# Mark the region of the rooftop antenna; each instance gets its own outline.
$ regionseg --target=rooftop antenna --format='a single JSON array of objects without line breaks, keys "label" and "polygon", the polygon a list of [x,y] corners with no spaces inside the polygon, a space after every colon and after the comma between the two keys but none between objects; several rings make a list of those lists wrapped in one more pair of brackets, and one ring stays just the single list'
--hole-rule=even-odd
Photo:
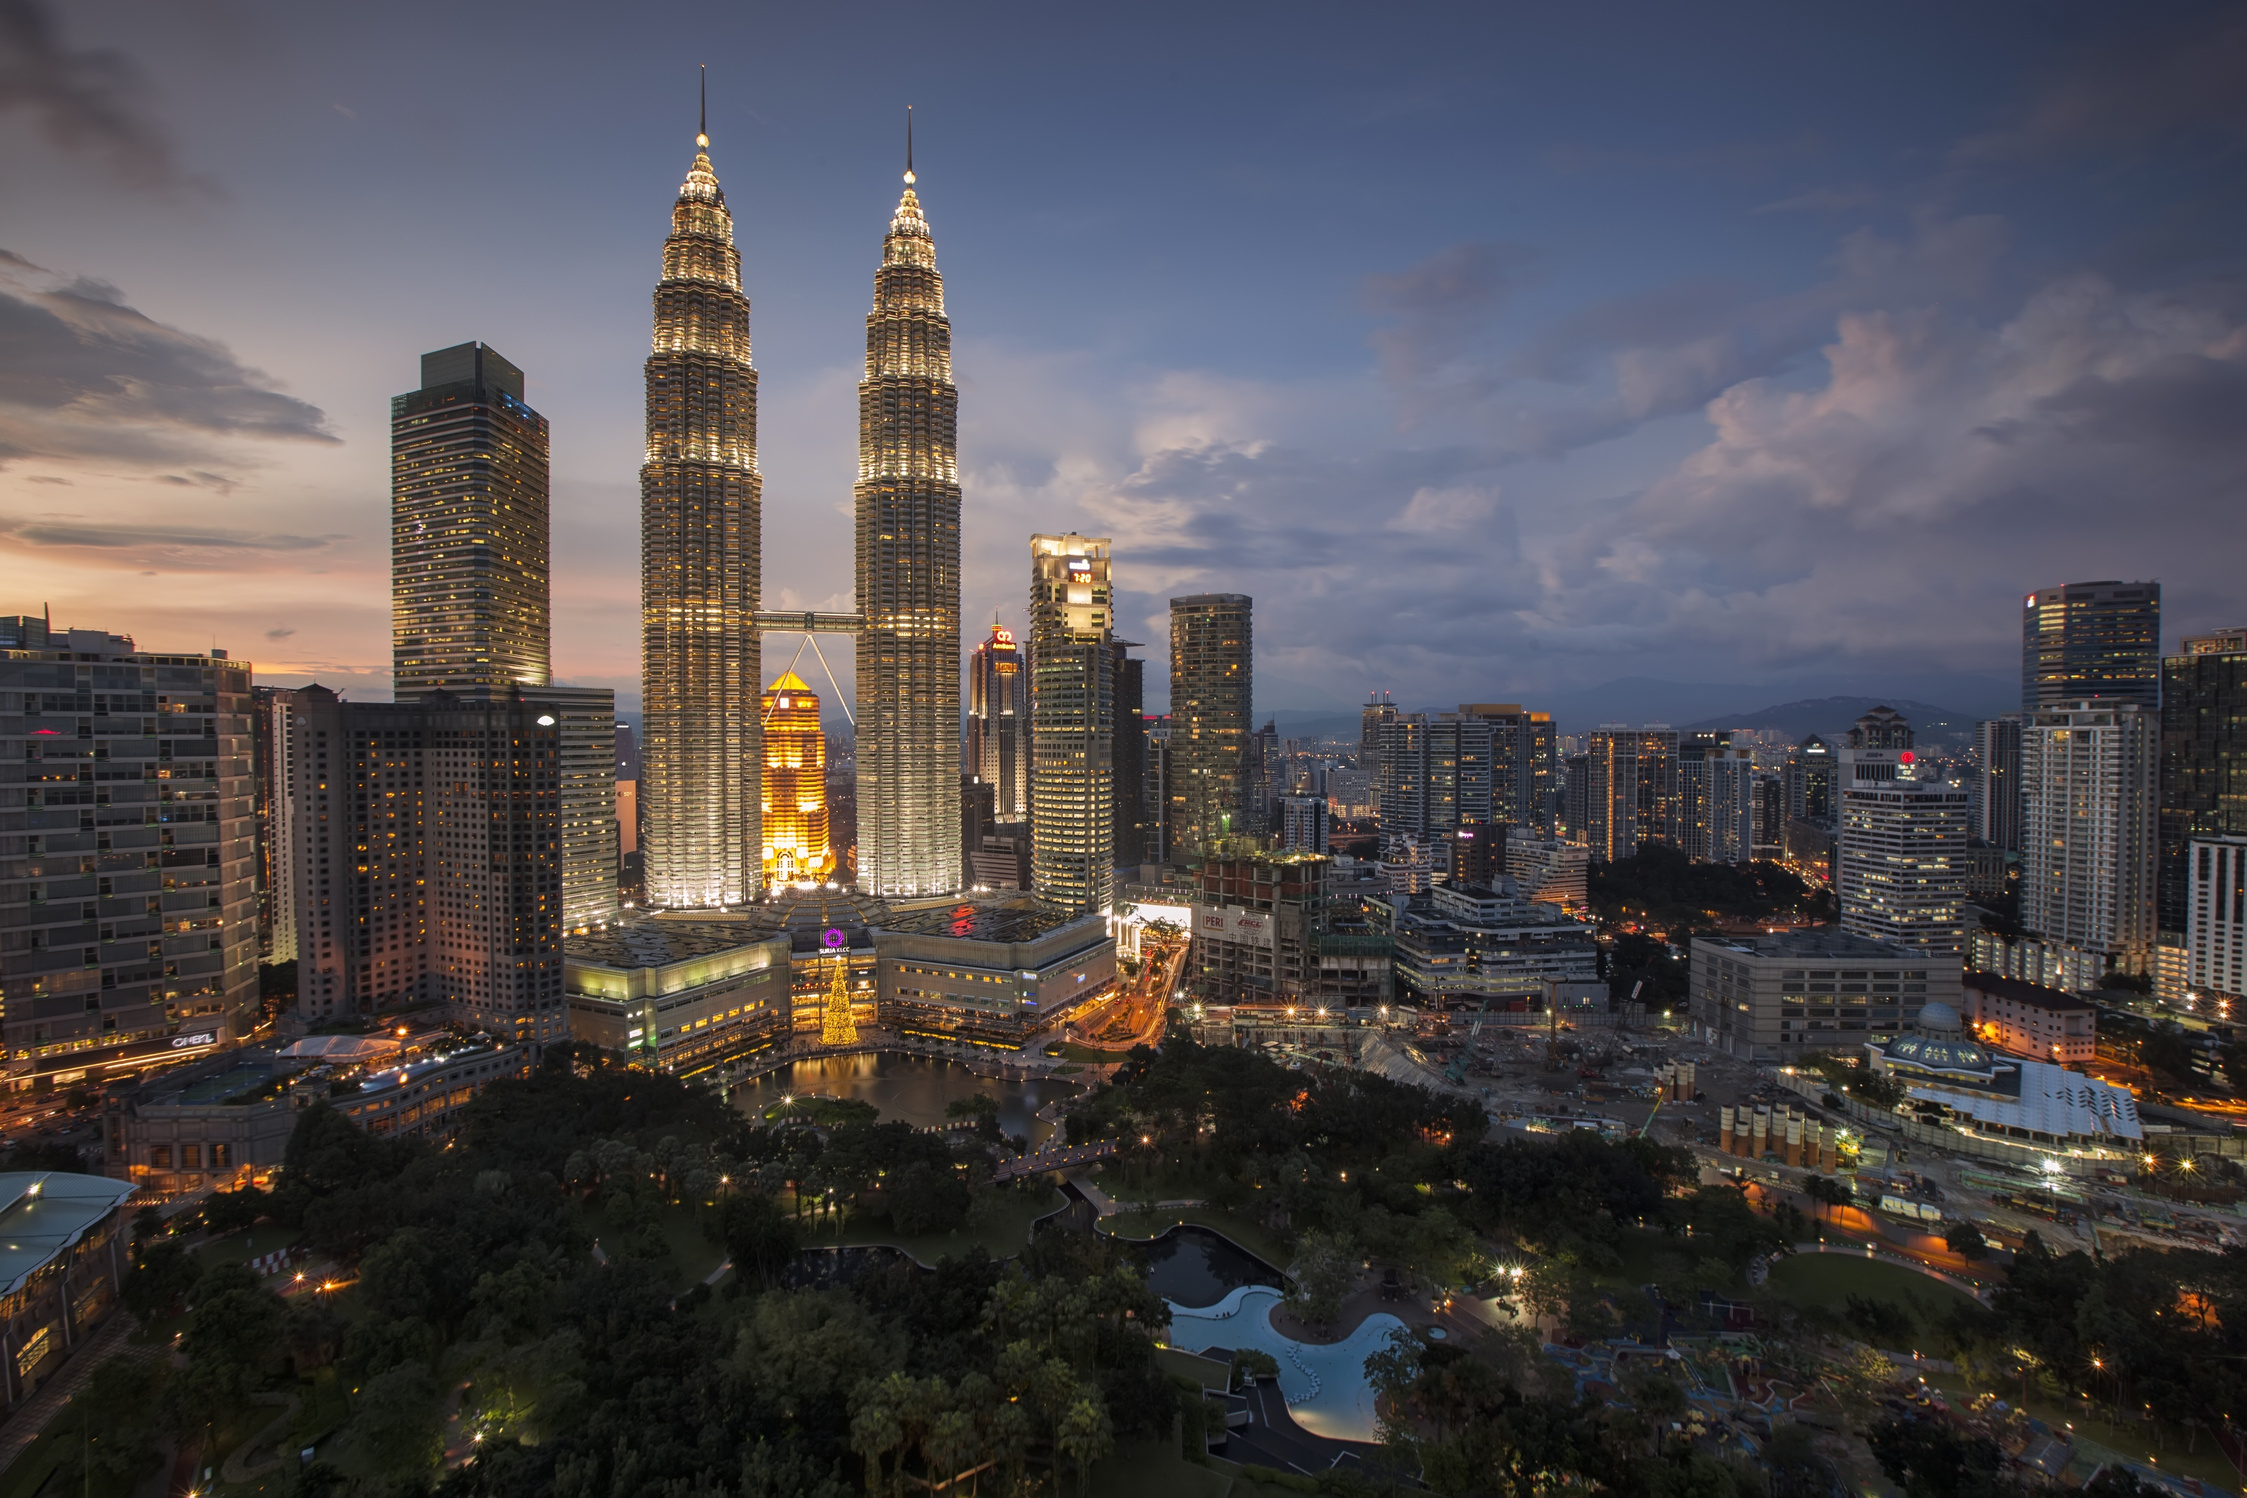
[{"label": "rooftop antenna", "polygon": [[907,154],[907,167],[903,179],[908,186],[917,181],[913,168],[913,106],[908,105]]},{"label": "rooftop antenna", "polygon": [[700,101],[698,113],[698,127],[697,142],[698,148],[707,148],[709,143],[707,133],[707,65],[700,65]]}]

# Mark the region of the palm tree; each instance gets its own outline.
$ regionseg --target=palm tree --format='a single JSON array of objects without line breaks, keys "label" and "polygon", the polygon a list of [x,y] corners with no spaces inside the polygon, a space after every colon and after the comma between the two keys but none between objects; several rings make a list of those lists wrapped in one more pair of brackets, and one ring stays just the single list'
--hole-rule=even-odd
[{"label": "palm tree", "polygon": [[1083,1498],[1088,1486],[1090,1465],[1113,1450],[1113,1431],[1108,1415],[1092,1398],[1083,1398],[1072,1405],[1064,1414],[1057,1427],[1055,1442],[1056,1453],[1072,1461],[1077,1468],[1079,1498]]},{"label": "palm tree", "polygon": [[882,1458],[902,1444],[904,1433],[892,1410],[877,1397],[869,1400],[853,1415],[850,1426],[850,1444],[864,1462],[868,1498],[881,1498]]}]

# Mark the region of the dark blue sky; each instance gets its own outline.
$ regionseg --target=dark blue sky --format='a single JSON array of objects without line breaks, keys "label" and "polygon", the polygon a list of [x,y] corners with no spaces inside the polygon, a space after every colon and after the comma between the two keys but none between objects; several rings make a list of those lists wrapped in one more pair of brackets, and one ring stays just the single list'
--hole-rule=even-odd
[{"label": "dark blue sky", "polygon": [[2063,579],[2159,576],[2176,632],[2241,622],[2247,433],[2241,190],[2247,143],[2247,23],[2237,7],[2178,5],[1392,7],[77,5],[0,2],[0,348],[0,536],[16,606],[188,648],[221,643],[291,679],[387,685],[387,406],[426,349],[480,337],[522,365],[555,433],[557,670],[626,688],[635,676],[640,367],[667,208],[692,151],[694,66],[711,65],[713,156],[736,215],[762,382],[766,597],[775,607],[847,601],[856,383],[873,268],[896,191],[907,102],[957,340],[971,621],[1021,614],[1030,532],[1072,528],[1117,537],[1126,629],[1160,657],[1168,595],[1224,588],[1258,598],[1259,708],[1345,707],[1379,685],[1414,704],[1566,695],[1621,676],[1719,684],[1710,712],[1783,696],[1883,691],[1975,709],[2001,705],[2017,672],[2017,594]]}]

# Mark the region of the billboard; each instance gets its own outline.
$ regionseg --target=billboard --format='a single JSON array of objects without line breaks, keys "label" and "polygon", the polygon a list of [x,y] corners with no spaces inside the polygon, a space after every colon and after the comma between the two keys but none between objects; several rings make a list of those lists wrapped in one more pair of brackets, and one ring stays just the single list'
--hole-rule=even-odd
[{"label": "billboard", "polygon": [[1274,944],[1274,925],[1271,913],[1250,911],[1239,907],[1216,908],[1196,906],[1193,915],[1194,937],[1245,943],[1270,949]]}]

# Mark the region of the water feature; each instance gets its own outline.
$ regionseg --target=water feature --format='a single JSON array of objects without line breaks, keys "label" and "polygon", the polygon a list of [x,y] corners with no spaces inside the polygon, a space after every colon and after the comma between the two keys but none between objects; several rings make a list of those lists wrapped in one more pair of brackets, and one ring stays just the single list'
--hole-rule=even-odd
[{"label": "water feature", "polygon": [[1171,1229],[1147,1248],[1147,1280],[1149,1288],[1175,1306],[1205,1307],[1217,1304],[1235,1289],[1250,1285],[1281,1287],[1285,1279],[1279,1272],[1219,1234],[1189,1224]]},{"label": "water feature", "polygon": [[1035,1118],[1038,1109],[1077,1092],[1073,1083],[1044,1078],[1022,1079],[983,1077],[959,1062],[892,1051],[828,1057],[796,1062],[732,1089],[735,1106],[759,1115],[785,1095],[854,1099],[873,1104],[884,1121],[899,1120],[921,1127],[944,1125],[948,1103],[980,1092],[995,1098],[999,1104],[998,1123],[1005,1134],[1027,1136],[1034,1148],[1053,1132],[1053,1126]]},{"label": "water feature", "polygon": [[1363,1371],[1366,1357],[1385,1346],[1391,1333],[1405,1324],[1385,1311],[1370,1315],[1344,1339],[1334,1344],[1303,1343],[1279,1333],[1270,1323],[1270,1312],[1282,1299],[1279,1290],[1253,1284],[1236,1289],[1215,1305],[1194,1310],[1173,1305],[1169,1345],[1195,1353],[1211,1347],[1269,1352],[1279,1367],[1278,1384],[1293,1419],[1310,1433],[1335,1439],[1367,1442],[1378,1440],[1375,1394]]}]

